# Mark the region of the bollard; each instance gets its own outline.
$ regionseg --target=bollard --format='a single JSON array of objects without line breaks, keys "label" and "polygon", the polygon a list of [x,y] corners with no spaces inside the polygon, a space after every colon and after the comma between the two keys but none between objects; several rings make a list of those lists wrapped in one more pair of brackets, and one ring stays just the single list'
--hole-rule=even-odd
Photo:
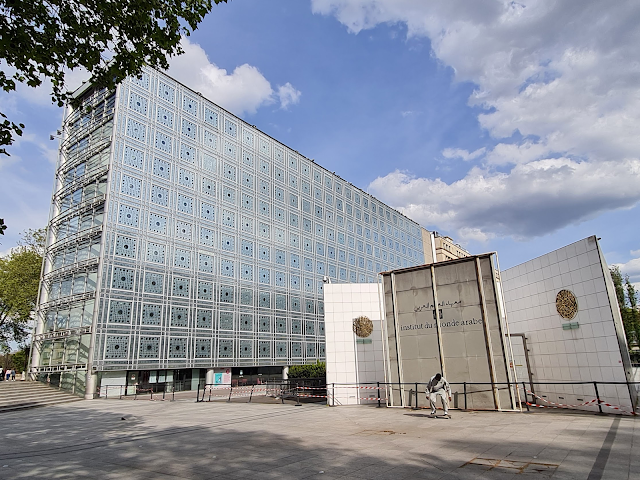
[{"label": "bollard", "polygon": [[249,403],[251,403],[253,393],[254,389],[254,385],[252,385],[250,394]]},{"label": "bollard", "polygon": [[418,383],[415,383],[415,410],[418,410],[419,408],[418,388]]},{"label": "bollard", "polygon": [[378,380],[377,385],[377,391],[378,403],[377,408],[380,408],[381,406],[380,386],[380,383]]},{"label": "bollard", "polygon": [[[200,389],[200,384],[198,384],[197,392],[196,403],[200,402],[200,395],[199,397]],[[204,390],[203,392],[203,399],[204,397]]]},{"label": "bollard", "polygon": [[231,384],[230,389],[228,400],[229,403],[232,395],[232,388],[233,388]]},{"label": "bollard", "polygon": [[296,385],[296,390],[297,404],[296,402],[295,406],[301,406],[299,399],[299,387],[297,382]]}]

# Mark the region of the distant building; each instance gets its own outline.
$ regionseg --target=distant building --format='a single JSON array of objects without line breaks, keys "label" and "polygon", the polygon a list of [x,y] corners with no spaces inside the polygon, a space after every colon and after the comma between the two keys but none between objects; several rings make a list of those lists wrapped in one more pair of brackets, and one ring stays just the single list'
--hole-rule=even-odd
[{"label": "distant building", "polygon": [[422,234],[422,239],[424,247],[425,263],[427,264],[462,258],[472,255],[458,244],[456,244],[452,238],[448,236],[440,236],[438,232],[431,232],[423,229]]}]

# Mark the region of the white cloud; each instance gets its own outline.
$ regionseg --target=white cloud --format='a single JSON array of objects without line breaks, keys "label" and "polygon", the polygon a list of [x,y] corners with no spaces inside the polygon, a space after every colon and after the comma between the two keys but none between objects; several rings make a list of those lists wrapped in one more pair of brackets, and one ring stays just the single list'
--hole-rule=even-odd
[{"label": "white cloud", "polygon": [[288,81],[286,84],[278,87],[278,96],[282,109],[287,109],[289,105],[293,105],[298,104],[301,96],[301,92],[293,87]]},{"label": "white cloud", "polygon": [[623,276],[628,275],[631,283],[633,284],[636,289],[636,291],[640,292],[640,251],[636,251],[631,253],[638,256],[638,257],[632,259],[625,263],[621,264],[616,264],[620,269]]},{"label": "white cloud", "polygon": [[632,256],[636,256],[640,257],[640,249],[638,250],[631,250],[630,253]]},{"label": "white cloud", "polygon": [[486,152],[486,148],[483,147],[472,152],[463,149],[453,148],[447,148],[442,151],[443,157],[450,159],[459,158],[465,161],[469,161],[479,157]]},{"label": "white cloud", "polygon": [[[192,43],[186,38],[182,38],[181,45],[185,53],[170,60],[170,68],[167,73],[191,88],[201,93],[209,99],[236,114],[241,115],[245,113],[254,114],[260,107],[278,103],[283,110],[300,102],[301,92],[288,82],[277,87],[275,92],[270,83],[256,67],[246,64],[238,66],[230,73],[211,62],[206,53],[198,44]],[[40,87],[32,88],[19,83],[14,93],[0,95],[0,105],[4,112],[18,113],[20,102],[24,101],[40,106],[51,106],[51,83],[46,79]],[[88,72],[82,68],[66,72],[66,86],[68,90],[73,91],[89,78]],[[9,77],[15,70],[5,65],[0,65]]]},{"label": "white cloud", "polygon": [[[480,123],[496,141],[496,145],[485,152],[482,170],[471,169],[462,180],[449,184],[436,180],[406,177],[398,183],[405,190],[419,184],[443,194],[454,195],[455,201],[429,199],[415,191],[422,203],[412,196],[395,205],[423,212],[422,216],[433,221],[447,221],[459,228],[478,228],[485,234],[515,235],[540,235],[611,209],[629,207],[640,201],[640,189],[630,189],[631,182],[638,182],[640,110],[640,31],[635,20],[640,14],[640,4],[633,0],[610,2],[602,0],[568,1],[544,0],[431,0],[311,0],[314,13],[334,16],[354,34],[381,24],[405,24],[408,37],[428,36],[435,57],[454,69],[456,81],[472,81],[476,86],[468,104],[485,109],[478,117]],[[482,198],[500,213],[475,205],[482,187],[493,194]],[[442,152],[444,156],[464,158],[467,152],[453,147]],[[396,172],[373,183],[399,182]],[[401,192],[389,192],[393,200],[400,202]],[[595,181],[595,174],[603,174],[603,182]],[[470,204],[476,216],[467,215]]]},{"label": "white cloud", "polygon": [[495,238],[495,234],[487,233],[478,228],[473,228],[463,227],[458,230],[458,237],[461,241],[465,243],[469,241],[475,241],[483,243]]},{"label": "white cloud", "polygon": [[[16,91],[3,94],[2,103],[2,107],[5,112],[15,113],[19,111],[19,103],[26,102],[30,104],[44,107],[51,106],[58,108],[56,104],[53,104],[51,98],[52,86],[49,79],[44,79],[41,85],[35,88],[27,86],[26,84],[16,82]],[[67,91],[73,91],[89,78],[88,72],[82,68],[77,68],[76,70],[65,70],[65,83]],[[15,73],[15,68],[7,66],[3,61],[0,65],[0,67],[9,78]]]},{"label": "white cloud", "polygon": [[[55,165],[57,161],[58,153],[58,146],[57,142],[50,141],[50,143],[46,143],[50,140],[44,140],[38,135],[31,133],[23,133],[23,136],[16,137],[13,145],[10,149],[18,149],[21,145],[30,143],[36,146],[41,156],[47,160],[50,164]],[[12,156],[0,155],[0,171],[18,163],[22,162],[22,157],[11,153]]]},{"label": "white cloud", "polygon": [[631,276],[640,278],[640,258],[634,258],[624,264],[621,264],[620,267],[622,273],[627,274],[631,277]]},{"label": "white cloud", "polygon": [[640,178],[640,160],[634,159],[616,162],[579,162],[566,158],[540,160],[516,166],[508,173],[495,172],[485,167],[473,167],[464,178],[449,184],[439,179],[416,178],[405,172],[396,171],[374,180],[369,186],[369,191],[383,200],[401,209],[405,214],[426,226],[449,230],[457,230],[460,237],[478,238],[481,234],[489,238],[493,235],[512,235],[518,239],[548,233],[567,225],[591,218],[606,210],[630,207],[637,201]]},{"label": "white cloud", "polygon": [[206,53],[198,44],[191,43],[188,39],[183,38],[181,44],[185,53],[170,60],[170,68],[167,73],[191,88],[201,93],[207,98],[239,116],[245,113],[254,114],[260,107],[272,104],[278,100],[282,108],[286,109],[289,105],[298,103],[301,93],[289,83],[278,87],[277,95],[273,90],[270,83],[256,67],[246,64],[236,67],[231,74],[211,62]]}]

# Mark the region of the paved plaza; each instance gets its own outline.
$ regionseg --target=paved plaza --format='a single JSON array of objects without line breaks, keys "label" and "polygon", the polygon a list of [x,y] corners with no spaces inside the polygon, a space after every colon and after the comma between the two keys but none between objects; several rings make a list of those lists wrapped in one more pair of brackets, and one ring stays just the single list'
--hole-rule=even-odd
[{"label": "paved plaza", "polygon": [[533,413],[453,412],[453,419],[427,418],[426,411],[358,406],[336,408],[310,404],[306,405],[220,402],[194,403],[193,399],[171,402],[112,399],[88,401],[4,414],[0,417],[0,479],[92,478],[97,479],[241,478],[256,479],[462,479],[478,478],[497,479],[638,479],[640,475],[640,421],[633,418],[552,411],[538,411]]}]

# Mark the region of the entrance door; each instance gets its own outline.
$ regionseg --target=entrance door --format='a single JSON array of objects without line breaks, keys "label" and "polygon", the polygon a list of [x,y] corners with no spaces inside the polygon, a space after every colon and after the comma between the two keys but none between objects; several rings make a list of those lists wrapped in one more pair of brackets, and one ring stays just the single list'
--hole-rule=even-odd
[{"label": "entrance door", "polygon": [[127,371],[127,380],[126,395],[134,395],[137,393],[138,383],[138,371]]},{"label": "entrance door", "polygon": [[191,385],[192,369],[187,369],[185,370],[174,370],[173,379],[173,383],[174,391],[179,392],[177,391],[191,390]]}]

